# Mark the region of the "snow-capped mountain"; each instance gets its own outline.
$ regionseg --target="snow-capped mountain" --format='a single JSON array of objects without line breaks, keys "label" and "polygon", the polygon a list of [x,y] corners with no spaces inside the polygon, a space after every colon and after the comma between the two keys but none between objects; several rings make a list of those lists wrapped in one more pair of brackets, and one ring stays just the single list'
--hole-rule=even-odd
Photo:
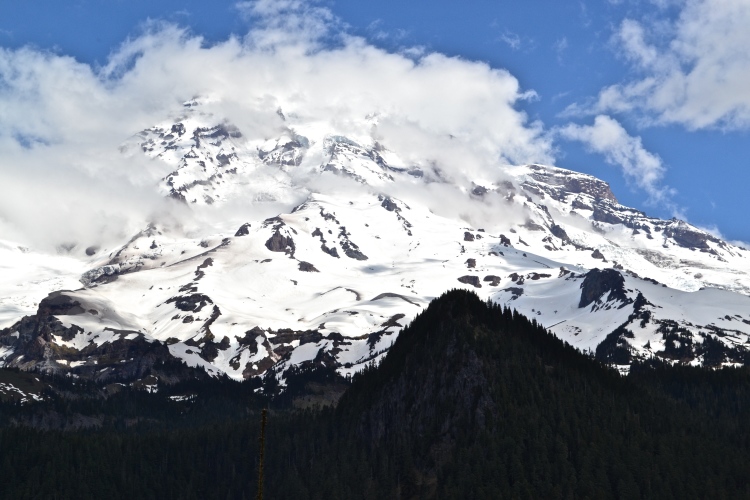
[{"label": "snow-capped mountain", "polygon": [[591,176],[544,165],[498,166],[495,178],[452,177],[430,158],[416,159],[379,141],[377,117],[364,117],[351,133],[323,123],[298,121],[280,111],[275,136],[251,136],[233,124],[202,110],[200,101],[190,101],[181,116],[135,134],[115,154],[148,156],[155,167],[172,169],[157,188],[203,222],[192,226],[168,220],[154,220],[118,247],[74,246],[63,255],[49,256],[2,243],[5,282],[0,294],[0,357],[5,366],[70,373],[99,380],[140,377],[173,360],[238,379],[262,375],[272,368],[281,381],[289,367],[324,364],[347,376],[384,356],[400,329],[434,298],[450,288],[463,287],[532,317],[567,342],[625,370],[634,359],[655,356],[679,362],[712,366],[747,363],[746,345],[750,340],[750,253],[680,220],[660,220],[618,203],[608,184]]}]

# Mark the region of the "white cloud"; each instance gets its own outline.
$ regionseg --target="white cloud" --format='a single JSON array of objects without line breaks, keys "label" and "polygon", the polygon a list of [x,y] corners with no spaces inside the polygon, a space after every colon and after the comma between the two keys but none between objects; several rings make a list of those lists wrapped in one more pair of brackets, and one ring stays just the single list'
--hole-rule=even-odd
[{"label": "white cloud", "polygon": [[499,176],[498,164],[551,161],[552,146],[540,123],[530,123],[516,107],[520,100],[532,98],[507,71],[437,53],[390,53],[347,33],[328,10],[295,0],[263,1],[237,4],[253,25],[246,36],[211,45],[174,24],[149,23],[141,35],[125,41],[103,68],[94,68],[68,57],[26,48],[18,50],[0,49],[0,202],[0,229],[34,245],[53,246],[70,240],[92,245],[97,238],[115,240],[162,213],[174,213],[175,208],[157,195],[154,186],[166,173],[158,163],[118,154],[118,148],[129,136],[179,113],[183,102],[197,96],[215,97],[205,109],[236,124],[247,137],[273,137],[280,125],[275,111],[280,108],[298,123],[319,124],[345,134],[374,134],[367,116],[378,116],[377,135],[388,146],[403,153],[407,161],[434,163],[447,177],[466,184],[473,177],[491,178]]},{"label": "white cloud", "polygon": [[[690,129],[698,129],[714,127],[729,129],[747,129],[750,125],[750,35],[750,3],[745,0],[687,0],[677,19],[665,28],[663,23],[647,24],[630,19],[623,20],[614,40],[641,75],[637,79],[604,88],[597,101],[583,108],[594,114],[637,110],[643,113],[646,120],[661,123],[678,123]],[[580,114],[582,108],[578,107],[567,112]]]},{"label": "white cloud", "polygon": [[289,48],[294,47],[308,52],[321,49],[325,41],[331,34],[335,36],[341,33],[336,30],[341,28],[340,21],[327,9],[304,0],[255,0],[236,3],[237,9],[250,21],[254,23],[254,29],[249,32],[245,41],[256,50],[273,50],[279,47]]},{"label": "white cloud", "polygon": [[499,40],[507,44],[511,49],[515,50],[519,50],[521,47],[521,40],[520,36],[507,30],[499,36]]},{"label": "white cloud", "polygon": [[557,56],[558,63],[562,64],[563,59],[563,55],[568,48],[569,44],[567,37],[562,37],[554,42],[553,46],[553,50],[556,52]]},{"label": "white cloud", "polygon": [[665,168],[660,158],[644,148],[640,137],[634,137],[628,134],[619,122],[607,115],[600,115],[595,118],[593,125],[585,125],[569,124],[558,130],[559,135],[566,139],[582,142],[588,150],[603,155],[607,162],[620,167],[628,180],[646,191],[649,195],[651,202],[669,203],[670,190],[660,185],[665,172]]}]

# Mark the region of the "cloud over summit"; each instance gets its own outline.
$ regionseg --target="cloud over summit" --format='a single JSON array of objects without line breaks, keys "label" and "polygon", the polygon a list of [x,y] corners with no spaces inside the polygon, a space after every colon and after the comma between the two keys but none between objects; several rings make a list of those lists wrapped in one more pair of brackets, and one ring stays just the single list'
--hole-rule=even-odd
[{"label": "cloud over summit", "polygon": [[[502,163],[548,162],[552,159],[550,142],[540,123],[531,123],[516,105],[528,96],[510,73],[484,64],[431,52],[418,57],[384,51],[361,38],[348,35],[328,10],[292,0],[277,2],[263,1],[237,4],[251,24],[248,34],[208,46],[203,39],[174,24],[149,23],[141,34],[125,41],[102,67],[92,67],[68,56],[27,48],[16,50],[0,49],[0,146],[4,152],[0,168],[0,226],[2,237],[48,247],[68,241],[118,240],[124,232],[136,230],[157,214],[173,210],[152,188],[169,170],[145,158],[119,155],[118,147],[134,133],[179,114],[183,102],[197,96],[212,96],[205,110],[237,124],[246,136],[271,138],[281,125],[275,112],[279,108],[297,124],[320,125],[338,133],[372,135],[375,118],[378,140],[403,153],[408,161],[427,160],[438,163],[449,176],[491,176]],[[30,196],[7,196],[8,189]]]}]

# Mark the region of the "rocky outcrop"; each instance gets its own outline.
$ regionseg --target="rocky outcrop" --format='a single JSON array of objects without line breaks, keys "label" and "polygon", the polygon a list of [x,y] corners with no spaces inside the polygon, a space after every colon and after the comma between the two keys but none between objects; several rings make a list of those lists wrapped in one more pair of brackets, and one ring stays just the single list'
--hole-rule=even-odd
[{"label": "rocky outcrop", "polygon": [[369,259],[365,254],[361,252],[359,248],[354,242],[349,239],[350,233],[348,233],[345,227],[341,225],[340,230],[339,235],[338,235],[341,248],[346,256],[352,259],[363,261]]},{"label": "rocky outcrop", "polygon": [[319,271],[315,266],[308,262],[302,261],[300,261],[298,267],[300,271],[307,272],[319,272]]},{"label": "rocky outcrop", "polygon": [[285,141],[279,141],[275,147],[269,151],[259,150],[258,155],[263,162],[270,165],[289,166],[300,166],[310,142],[305,137],[301,136],[295,135],[293,139]]},{"label": "rocky outcrop", "polygon": [[594,221],[607,223],[612,224],[621,224],[625,221],[620,217],[612,210],[608,207],[601,204],[596,204],[593,209],[593,213],[592,217]]},{"label": "rocky outcrop", "polygon": [[555,236],[561,239],[565,243],[570,243],[570,239],[566,231],[560,226],[556,224],[552,224],[550,228],[550,232]]},{"label": "rocky outcrop", "polygon": [[583,308],[588,306],[598,300],[609,291],[606,301],[611,301],[616,300],[624,302],[628,301],[624,286],[625,282],[623,276],[617,271],[613,269],[605,269],[601,270],[596,268],[588,272],[585,276],[581,286],[581,296],[578,307]]},{"label": "rocky outcrop", "polygon": [[99,382],[116,381],[130,381],[151,375],[156,375],[165,380],[176,381],[203,377],[205,373],[201,369],[189,368],[171,355],[166,344],[148,339],[139,331],[104,328],[104,332],[110,336],[110,340],[103,342],[88,342],[81,349],[71,346],[70,341],[85,332],[78,326],[65,327],[59,317],[76,317],[83,314],[98,315],[97,311],[66,292],[54,292],[42,301],[35,315],[27,316],[9,328],[0,331],[0,344],[8,349],[2,366],[54,374],[70,373],[82,379]]},{"label": "rocky outcrop", "polygon": [[234,236],[237,237],[245,236],[249,234],[249,230],[251,226],[251,224],[249,223],[245,223],[237,230]]},{"label": "rocky outcrop", "polygon": [[606,260],[603,254],[597,249],[596,249],[592,252],[591,256],[592,258],[602,260],[606,262]]},{"label": "rocky outcrop", "polygon": [[[575,194],[584,193],[596,198],[608,200],[616,203],[617,200],[610,188],[609,184],[595,177],[571,171],[538,165],[528,165],[532,172],[530,175],[531,178],[549,187],[559,187],[557,192],[547,189],[547,193],[559,200],[569,193]],[[543,186],[535,186],[539,189]]]},{"label": "rocky outcrop", "polygon": [[182,311],[191,312],[200,312],[207,304],[213,304],[211,298],[203,294],[195,293],[189,295],[172,297],[165,302],[168,303],[174,303],[174,307]]},{"label": "rocky outcrop", "polygon": [[458,278],[459,282],[471,285],[477,288],[481,288],[482,286],[480,282],[479,277],[474,275],[467,275]]},{"label": "rocky outcrop", "polygon": [[723,243],[719,239],[714,237],[708,233],[699,230],[682,221],[673,219],[664,229],[664,236],[672,239],[680,246],[686,248],[702,250],[710,250],[708,242],[713,242],[719,244]]},{"label": "rocky outcrop", "polygon": [[483,278],[483,282],[488,282],[490,286],[497,286],[500,284],[501,280],[502,279],[498,276],[494,275],[488,275]]},{"label": "rocky outcrop", "polygon": [[389,197],[384,197],[381,203],[382,207],[389,211],[395,211],[399,210],[399,208],[397,204]]},{"label": "rocky outcrop", "polygon": [[270,251],[277,252],[282,252],[293,257],[295,250],[295,243],[291,236],[283,236],[277,228],[273,235],[267,240],[265,245]]},{"label": "rocky outcrop", "polygon": [[98,283],[104,283],[114,281],[117,277],[117,275],[120,271],[120,266],[116,264],[114,265],[107,265],[95,268],[85,272],[79,280],[84,286],[91,286]]}]

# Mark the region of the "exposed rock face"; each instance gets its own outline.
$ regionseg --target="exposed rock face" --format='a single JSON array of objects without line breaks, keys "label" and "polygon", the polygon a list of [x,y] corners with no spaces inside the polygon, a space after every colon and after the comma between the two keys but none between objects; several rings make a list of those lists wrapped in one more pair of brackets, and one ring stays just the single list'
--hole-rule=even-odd
[{"label": "exposed rock face", "polygon": [[237,237],[245,236],[249,234],[249,230],[251,226],[251,224],[249,223],[245,223],[237,230],[234,236]]},{"label": "exposed rock face", "polygon": [[490,287],[491,286],[498,286],[501,280],[502,279],[498,276],[494,275],[488,275],[483,278],[484,283],[485,282],[489,282]]},{"label": "exposed rock face", "polygon": [[581,286],[581,297],[578,308],[583,308],[588,306],[608,292],[610,293],[606,300],[608,301],[616,299],[623,301],[627,300],[624,287],[625,282],[623,276],[617,271],[613,269],[605,269],[601,270],[596,268],[587,273]]},{"label": "exposed rock face", "polygon": [[568,243],[570,242],[570,239],[567,233],[561,226],[554,224],[550,227],[550,232],[555,236],[559,238],[565,242]]},{"label": "exposed rock face", "polygon": [[174,303],[175,307],[176,308],[182,311],[191,312],[200,312],[207,304],[213,304],[211,298],[205,295],[196,293],[194,294],[183,296],[173,297],[167,300],[167,303]]},{"label": "exposed rock face", "polygon": [[353,259],[358,260],[368,260],[368,257],[360,251],[359,247],[353,242],[349,238],[349,234],[344,226],[340,226],[339,243],[346,256]]},{"label": "exposed rock face", "polygon": [[527,275],[527,278],[533,281],[534,281],[545,278],[549,278],[552,276],[549,274],[532,272]]},{"label": "exposed rock face", "polygon": [[120,270],[120,265],[106,265],[84,272],[80,279],[81,283],[85,286],[90,286],[96,283],[102,282],[113,281],[117,276]]},{"label": "exposed rock face", "polygon": [[565,170],[541,166],[542,165],[529,165],[533,172],[530,176],[535,180],[550,186],[559,186],[561,192],[557,193],[548,193],[558,199],[567,193],[571,193],[575,194],[582,193],[590,195],[595,198],[599,198],[611,201],[616,203],[617,200],[611,190],[609,184],[594,177]]},{"label": "exposed rock face", "polygon": [[466,275],[458,278],[459,282],[471,285],[477,288],[481,288],[482,286],[480,282],[479,277],[477,276]]},{"label": "exposed rock face", "polygon": [[268,249],[274,252],[283,252],[293,257],[295,250],[295,245],[293,239],[288,236],[283,236],[277,229],[270,239],[268,239],[265,244]]},{"label": "exposed rock face", "polygon": [[283,166],[299,166],[309,145],[309,141],[304,137],[300,136],[296,136],[292,139],[287,141],[280,141],[271,151],[258,151],[259,158],[266,164],[273,164]]},{"label": "exposed rock face", "polygon": [[720,243],[722,241],[705,232],[697,230],[686,224],[681,221],[675,220],[664,229],[664,235],[673,239],[680,246],[693,249],[706,250],[710,249],[708,242]]},{"label": "exposed rock face", "polygon": [[315,268],[315,266],[308,262],[300,261],[299,264],[299,270],[305,272],[319,272],[319,270]]},{"label": "exposed rock face", "polygon": [[601,204],[598,204],[593,207],[593,219],[598,222],[603,222],[611,224],[619,224],[623,223],[623,219],[611,210]]},{"label": "exposed rock face", "polygon": [[593,207],[588,205],[580,200],[578,196],[577,198],[576,198],[572,201],[571,206],[573,209],[580,210],[593,210]]},{"label": "exposed rock face", "polygon": [[76,315],[84,313],[86,311],[81,307],[80,302],[66,295],[64,291],[57,291],[52,293],[40,302],[39,311],[42,315]]},{"label": "exposed rock face", "polygon": [[90,342],[79,350],[66,344],[83,332],[79,326],[65,327],[58,317],[73,316],[98,313],[94,309],[84,310],[86,306],[64,292],[54,292],[42,301],[35,315],[25,317],[11,327],[0,331],[0,344],[13,350],[4,360],[4,366],[48,373],[71,373],[81,378],[101,382],[112,380],[125,381],[133,380],[154,374],[166,381],[173,381],[204,377],[206,373],[202,369],[190,368],[178,361],[171,355],[167,346],[160,342],[146,339],[142,333],[133,331],[105,329],[112,339],[102,343]]},{"label": "exposed rock face", "polygon": [[489,190],[485,187],[480,185],[476,185],[471,191],[473,195],[478,196],[480,197],[485,195],[488,191]]},{"label": "exposed rock face", "polygon": [[[325,253],[335,258],[339,258],[338,251],[336,247],[328,247],[326,240],[320,228],[316,228],[311,234],[311,236],[320,238],[321,244],[321,250]],[[330,217],[335,220],[334,216],[327,214],[323,215]]]},{"label": "exposed rock face", "polygon": [[396,203],[389,197],[384,197],[384,198],[381,204],[382,207],[389,211],[396,211],[399,209]]}]

